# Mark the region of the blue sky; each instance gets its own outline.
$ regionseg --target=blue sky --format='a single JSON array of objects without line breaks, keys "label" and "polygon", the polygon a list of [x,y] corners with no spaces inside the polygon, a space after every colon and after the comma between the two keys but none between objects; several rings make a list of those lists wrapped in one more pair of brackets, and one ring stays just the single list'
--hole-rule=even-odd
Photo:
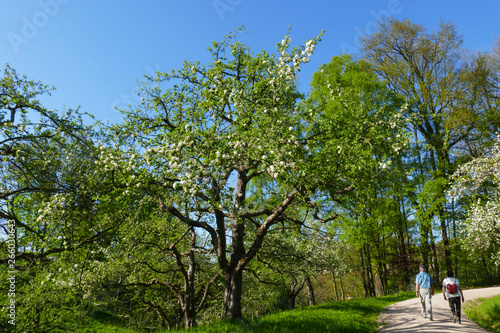
[{"label": "blue sky", "polygon": [[455,24],[459,34],[464,35],[464,46],[472,50],[489,51],[495,37],[500,36],[500,1],[494,0],[471,1],[459,0],[353,0],[349,1],[327,0],[183,0],[104,1],[90,0],[0,0],[0,65],[8,63],[21,74],[57,87],[51,97],[42,99],[47,107],[60,109],[81,106],[81,110],[94,114],[98,120],[121,122],[121,116],[113,107],[123,107],[135,99],[134,90],[145,74],[179,68],[184,60],[210,62],[209,54],[206,50],[213,40],[222,40],[225,34],[243,24],[249,32],[240,39],[258,53],[262,48],[272,52],[291,26],[292,45],[299,45],[324,30],[325,34],[311,59],[299,74],[300,89],[306,92],[313,72],[322,64],[330,61],[332,56],[345,52],[356,52],[357,35],[372,31],[379,17],[388,15],[400,19],[408,18],[431,29],[437,28],[441,19]]}]

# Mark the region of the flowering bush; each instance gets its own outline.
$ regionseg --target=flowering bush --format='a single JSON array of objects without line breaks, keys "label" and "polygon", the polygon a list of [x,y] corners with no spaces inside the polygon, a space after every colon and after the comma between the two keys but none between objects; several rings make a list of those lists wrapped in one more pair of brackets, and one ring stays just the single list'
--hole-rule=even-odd
[{"label": "flowering bush", "polygon": [[471,203],[465,223],[466,246],[471,252],[478,251],[490,253],[494,261],[496,266],[500,266],[500,136],[498,136],[495,144],[492,150],[483,157],[477,158],[461,166],[452,177],[454,184],[449,194],[453,200],[467,197],[478,198]]}]

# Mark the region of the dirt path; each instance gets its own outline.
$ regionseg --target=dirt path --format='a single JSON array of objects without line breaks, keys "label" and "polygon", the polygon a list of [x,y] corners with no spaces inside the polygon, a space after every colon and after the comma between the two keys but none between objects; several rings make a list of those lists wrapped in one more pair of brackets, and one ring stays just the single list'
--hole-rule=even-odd
[{"label": "dirt path", "polygon": [[[469,319],[462,313],[462,324],[452,323],[452,317],[448,302],[443,299],[441,289],[436,289],[436,294],[432,297],[433,321],[423,318],[420,314],[420,304],[419,297],[394,304],[386,308],[378,320],[381,325],[385,322],[385,325],[380,327],[379,332],[403,332],[407,333],[418,332],[444,332],[448,333],[461,332],[466,333],[487,332]],[[500,287],[494,287],[480,289],[464,290],[465,303],[473,299],[480,298],[489,297],[500,294]]]}]

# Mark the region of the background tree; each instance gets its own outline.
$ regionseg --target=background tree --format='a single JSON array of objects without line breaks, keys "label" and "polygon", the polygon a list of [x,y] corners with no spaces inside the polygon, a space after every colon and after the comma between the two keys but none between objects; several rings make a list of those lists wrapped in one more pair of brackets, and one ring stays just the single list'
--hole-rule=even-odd
[{"label": "background tree", "polygon": [[263,248],[258,252],[256,262],[249,268],[259,282],[280,287],[288,297],[288,304],[290,309],[295,308],[297,297],[301,291],[306,290],[309,305],[315,304],[314,291],[312,281],[317,275],[324,272],[343,268],[339,254],[340,243],[321,228],[325,227],[310,223],[309,227],[302,230],[281,228],[281,230],[275,230],[266,237]]},{"label": "background tree", "polygon": [[[374,33],[363,38],[363,55],[373,66],[378,75],[385,79],[390,89],[404,97],[409,104],[405,114],[429,147],[432,179],[447,178],[453,173],[455,167],[453,149],[473,132],[475,115],[475,101],[469,98],[472,87],[466,79],[470,69],[462,56],[462,37],[458,35],[453,25],[442,22],[438,31],[431,33],[426,31],[425,27],[406,20],[401,21],[390,18],[381,21]],[[451,270],[452,266],[450,243],[447,228],[447,218],[444,205],[435,212],[439,222],[444,249],[446,269]]]},{"label": "background tree", "polygon": [[[379,80],[368,64],[363,61],[353,61],[348,55],[334,57],[329,64],[322,65],[314,75],[311,85],[311,92],[306,103],[321,111],[321,116],[324,120],[325,127],[332,139],[330,144],[336,147],[334,154],[326,159],[323,163],[335,165],[335,160],[339,158],[348,160],[347,166],[352,172],[343,185],[345,189],[350,187],[350,192],[347,196],[338,182],[323,181],[328,185],[328,208],[342,213],[343,218],[339,226],[340,234],[349,233],[347,241],[360,251],[366,297],[375,295],[375,276],[372,270],[372,246],[378,247],[375,251],[374,264],[377,269],[381,295],[387,292],[386,280],[387,268],[386,256],[383,252],[383,230],[389,227],[387,216],[375,216],[382,201],[390,199],[387,169],[391,163],[391,158],[403,153],[407,140],[402,130],[404,123],[402,116],[403,109],[402,100],[388,90],[383,82]],[[335,172],[348,173],[341,169],[332,170],[331,177],[335,177]],[[364,144],[368,145],[370,149],[360,148]],[[361,166],[358,161],[366,164]]]}]

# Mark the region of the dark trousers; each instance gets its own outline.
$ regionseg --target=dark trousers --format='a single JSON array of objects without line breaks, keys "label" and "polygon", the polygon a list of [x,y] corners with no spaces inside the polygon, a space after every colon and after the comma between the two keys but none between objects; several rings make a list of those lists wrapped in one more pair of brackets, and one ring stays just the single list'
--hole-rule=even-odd
[{"label": "dark trousers", "polygon": [[449,302],[449,305],[454,316],[456,315],[459,319],[460,321],[461,319],[461,300],[459,295],[458,297],[454,297],[448,298]]}]

